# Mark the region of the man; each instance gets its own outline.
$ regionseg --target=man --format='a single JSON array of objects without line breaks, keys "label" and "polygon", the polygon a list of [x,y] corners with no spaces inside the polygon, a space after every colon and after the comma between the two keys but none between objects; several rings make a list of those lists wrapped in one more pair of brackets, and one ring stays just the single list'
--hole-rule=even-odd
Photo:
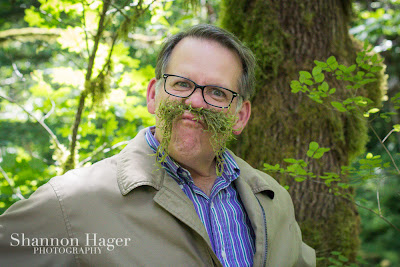
[{"label": "man", "polygon": [[73,170],[60,177],[56,177],[40,188],[29,199],[17,202],[0,217],[1,232],[0,245],[0,266],[49,266],[53,265],[84,266],[315,266],[315,254],[313,249],[302,243],[300,230],[295,220],[293,207],[289,194],[273,178],[253,168],[226,149],[226,142],[235,134],[239,134],[248,122],[251,111],[250,99],[254,77],[254,59],[250,51],[232,35],[219,28],[208,25],[200,25],[171,37],[164,45],[157,60],[156,75],[149,83],[147,91],[147,104],[149,113],[156,114],[156,126],[142,130],[119,154],[86,168]]}]

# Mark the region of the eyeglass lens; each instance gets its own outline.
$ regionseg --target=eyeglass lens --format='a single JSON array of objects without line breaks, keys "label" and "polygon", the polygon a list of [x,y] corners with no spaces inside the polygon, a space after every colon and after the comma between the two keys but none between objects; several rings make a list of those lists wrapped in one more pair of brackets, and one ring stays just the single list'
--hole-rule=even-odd
[{"label": "eyeglass lens", "polygon": [[[205,86],[203,92],[203,96],[206,103],[216,106],[221,107],[228,107],[233,99],[233,93],[223,88],[215,86]],[[176,96],[183,97],[188,97],[192,93],[196,86],[194,82],[185,78],[181,77],[173,76],[168,76],[166,80],[165,87],[168,93]]]}]

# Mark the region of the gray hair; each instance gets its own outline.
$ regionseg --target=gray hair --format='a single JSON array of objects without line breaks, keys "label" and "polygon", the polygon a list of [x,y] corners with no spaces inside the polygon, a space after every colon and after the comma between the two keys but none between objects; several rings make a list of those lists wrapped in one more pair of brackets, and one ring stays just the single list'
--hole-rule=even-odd
[{"label": "gray hair", "polygon": [[165,41],[157,59],[156,67],[155,71],[156,75],[156,79],[160,81],[167,67],[172,51],[179,42],[186,37],[190,37],[215,41],[225,47],[237,53],[242,63],[242,74],[238,82],[239,94],[245,100],[249,100],[254,93],[255,75],[255,58],[251,50],[244,45],[238,38],[231,33],[212,25],[206,24],[202,24],[191,27],[187,30],[174,35],[170,37]]}]

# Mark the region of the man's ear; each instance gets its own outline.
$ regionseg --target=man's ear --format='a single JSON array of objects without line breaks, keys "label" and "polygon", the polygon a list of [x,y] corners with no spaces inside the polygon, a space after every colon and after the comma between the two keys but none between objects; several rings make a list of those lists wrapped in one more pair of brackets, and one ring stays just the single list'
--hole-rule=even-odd
[{"label": "man's ear", "polygon": [[251,105],[250,101],[247,100],[242,103],[242,107],[241,108],[237,114],[238,119],[236,123],[233,128],[233,132],[235,135],[239,135],[243,130],[245,126],[246,126],[251,114]]},{"label": "man's ear", "polygon": [[156,87],[156,82],[157,82],[156,78],[154,78],[150,80],[150,81],[147,88],[147,93],[146,97],[147,101],[147,108],[150,114],[155,114],[156,104],[155,105]]}]

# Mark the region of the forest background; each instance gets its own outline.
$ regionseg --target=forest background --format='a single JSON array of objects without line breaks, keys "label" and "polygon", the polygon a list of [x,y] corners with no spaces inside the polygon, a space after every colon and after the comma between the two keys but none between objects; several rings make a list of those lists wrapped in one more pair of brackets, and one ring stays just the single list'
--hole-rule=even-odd
[{"label": "forest background", "polygon": [[[26,198],[51,178],[75,167],[82,167],[118,153],[124,146],[140,129],[154,124],[156,119],[147,112],[145,97],[147,83],[154,75],[154,69],[157,52],[162,42],[166,37],[192,25],[203,23],[230,25],[226,21],[229,1],[174,1],[48,0],[0,1],[0,214],[18,200]],[[331,175],[329,179],[317,178],[331,190],[335,188],[349,188],[361,219],[360,244],[355,260],[341,246],[329,248],[328,252],[317,248],[320,265],[345,266],[349,265],[376,266],[400,266],[400,175],[396,169],[400,162],[400,59],[400,0],[379,1],[355,1],[351,3],[351,21],[346,27],[354,38],[371,44],[364,47],[371,53],[380,53],[386,66],[387,83],[382,86],[384,90],[382,102],[365,110],[364,115],[370,126],[368,132],[369,140],[366,146],[351,162],[351,170],[345,180]],[[302,183],[301,161],[286,158],[287,168],[278,170],[297,183]],[[329,149],[323,150],[316,157],[319,147],[314,143],[309,146],[308,155],[317,160]],[[274,176],[277,169],[275,162],[266,162],[267,172]],[[340,112],[348,112],[339,104],[331,105]],[[313,58],[322,62],[332,63],[332,58]],[[303,70],[318,75],[321,71],[310,68]],[[296,77],[301,81],[307,78],[304,72]],[[305,230],[304,240],[311,240]],[[335,196],[340,197],[341,191],[334,191]],[[312,174],[303,179],[316,179]],[[238,150],[240,143],[232,145]],[[287,180],[279,180],[287,186]],[[270,10],[264,10],[266,17]],[[355,240],[359,237],[349,236]]]}]

